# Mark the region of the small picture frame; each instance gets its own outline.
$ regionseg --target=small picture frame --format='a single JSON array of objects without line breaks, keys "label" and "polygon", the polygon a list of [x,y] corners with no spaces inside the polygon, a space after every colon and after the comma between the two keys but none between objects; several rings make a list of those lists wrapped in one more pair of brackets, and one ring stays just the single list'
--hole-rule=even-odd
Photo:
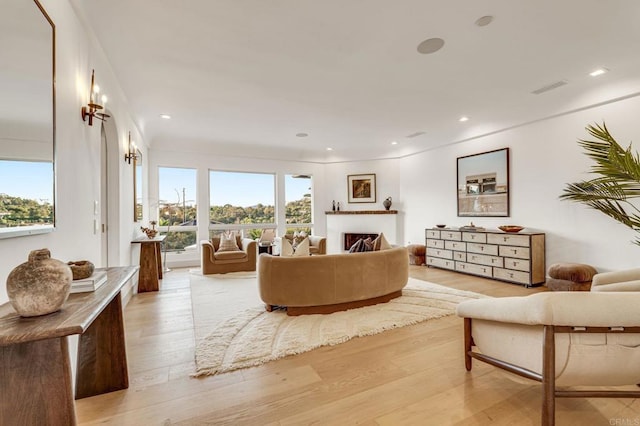
[{"label": "small picture frame", "polygon": [[348,183],[348,203],[376,203],[376,174],[359,174],[357,175],[347,175]]}]

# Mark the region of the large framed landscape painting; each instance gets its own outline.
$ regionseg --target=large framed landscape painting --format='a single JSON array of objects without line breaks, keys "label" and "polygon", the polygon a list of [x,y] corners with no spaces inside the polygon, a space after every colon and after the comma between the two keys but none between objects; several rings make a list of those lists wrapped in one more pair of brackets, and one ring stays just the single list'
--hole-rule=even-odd
[{"label": "large framed landscape painting", "polygon": [[457,158],[457,197],[458,217],[509,217],[509,147],[496,150]]},{"label": "large framed landscape painting", "polygon": [[376,178],[375,174],[360,174],[356,175],[347,175],[348,183],[348,203],[376,203]]}]

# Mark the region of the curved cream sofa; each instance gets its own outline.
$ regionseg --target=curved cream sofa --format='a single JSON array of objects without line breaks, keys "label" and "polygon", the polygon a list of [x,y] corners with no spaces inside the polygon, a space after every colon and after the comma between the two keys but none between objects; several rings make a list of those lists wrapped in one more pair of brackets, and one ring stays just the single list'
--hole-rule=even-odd
[{"label": "curved cream sofa", "polygon": [[403,247],[397,247],[386,250],[358,253],[332,254],[321,256],[283,257],[260,254],[258,261],[258,277],[260,296],[269,312],[274,306],[287,307],[287,315],[294,315],[318,313],[329,313],[388,301],[401,295],[401,291],[407,283],[409,258],[407,249]]}]

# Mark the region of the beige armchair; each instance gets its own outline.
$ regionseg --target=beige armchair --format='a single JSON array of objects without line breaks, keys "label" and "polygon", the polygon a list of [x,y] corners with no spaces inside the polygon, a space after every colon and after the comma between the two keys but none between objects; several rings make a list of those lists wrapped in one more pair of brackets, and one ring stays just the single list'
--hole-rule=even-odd
[{"label": "beige armchair", "polygon": [[257,249],[257,241],[247,238],[242,239],[238,235],[235,240],[240,250],[234,251],[227,251],[219,252],[220,238],[215,236],[211,241],[205,240],[201,241],[201,269],[203,274],[214,274],[243,271],[256,271]]},{"label": "beige armchair", "polygon": [[[610,277],[605,274],[597,274],[594,278],[595,288],[590,292],[545,292],[523,297],[488,298],[462,302],[457,309],[457,315],[464,318],[465,367],[470,372],[473,359],[480,360],[518,375],[542,383],[542,425],[553,425],[555,421],[555,397],[594,397],[639,398],[640,394],[637,390],[612,391],[608,390],[571,390],[563,387],[580,386],[619,386],[640,384],[640,292],[609,292],[605,290]],[[618,275],[626,279],[634,276],[629,272]]]},{"label": "beige armchair", "polygon": [[610,272],[596,274],[593,278],[591,289],[592,292],[609,291],[636,291],[640,292],[640,268]]}]

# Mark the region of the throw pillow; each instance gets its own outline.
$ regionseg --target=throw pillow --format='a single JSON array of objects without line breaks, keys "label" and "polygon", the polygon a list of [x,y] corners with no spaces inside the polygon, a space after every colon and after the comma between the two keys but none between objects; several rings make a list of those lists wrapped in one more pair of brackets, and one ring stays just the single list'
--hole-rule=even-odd
[{"label": "throw pillow", "polygon": [[308,238],[305,238],[294,248],[290,241],[286,238],[282,238],[282,243],[280,255],[282,257],[296,257],[309,256],[310,254],[309,250],[310,244]]},{"label": "throw pillow", "polygon": [[218,252],[232,251],[236,251],[240,250],[238,246],[236,241],[236,237],[232,234],[222,234],[220,237],[220,243],[219,247]]},{"label": "throw pillow", "polygon": [[351,253],[359,252],[362,251],[361,248],[363,245],[363,239],[358,239],[350,248],[348,252]]},{"label": "throw pillow", "polygon": [[365,252],[374,250],[373,249],[373,241],[369,238],[365,239],[360,239],[353,244],[349,250],[349,253]]},{"label": "throw pillow", "polygon": [[283,237],[281,240],[281,244],[280,255],[282,257],[290,257],[293,255],[294,251],[291,243],[288,239]]},{"label": "throw pillow", "polygon": [[391,249],[392,247],[388,242],[384,236],[385,235],[381,232],[377,238],[373,241],[373,250],[375,251]]},{"label": "throw pillow", "polygon": [[309,248],[309,240],[308,238],[304,238],[297,246],[293,254],[293,257],[309,256],[310,255]]}]

